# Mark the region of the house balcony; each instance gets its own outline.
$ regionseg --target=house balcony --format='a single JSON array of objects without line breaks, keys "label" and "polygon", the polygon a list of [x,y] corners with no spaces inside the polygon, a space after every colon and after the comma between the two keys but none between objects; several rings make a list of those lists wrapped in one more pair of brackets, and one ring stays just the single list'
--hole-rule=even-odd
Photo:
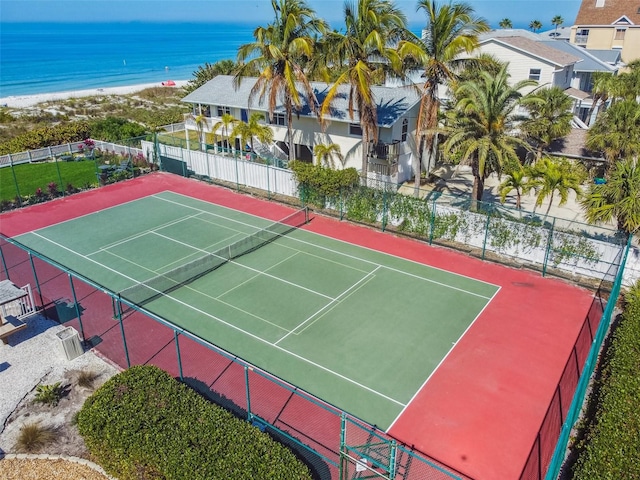
[{"label": "house balcony", "polygon": [[586,45],[588,40],[588,35],[580,34],[576,34],[575,37],[575,44],[578,45]]},{"label": "house balcony", "polygon": [[367,157],[368,161],[368,171],[377,173],[383,175],[392,176],[398,173],[398,163],[401,147],[401,142],[396,140],[391,143],[377,142],[379,143],[370,142],[368,145]]}]

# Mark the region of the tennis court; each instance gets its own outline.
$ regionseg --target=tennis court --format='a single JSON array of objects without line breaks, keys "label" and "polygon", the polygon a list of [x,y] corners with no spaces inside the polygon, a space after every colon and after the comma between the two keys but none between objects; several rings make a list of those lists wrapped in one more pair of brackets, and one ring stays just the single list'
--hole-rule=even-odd
[{"label": "tennis court", "polygon": [[259,217],[172,192],[162,192],[18,236],[15,240],[120,294],[123,299],[171,320],[174,324],[385,430],[389,428],[496,294],[498,286],[305,231],[305,210],[276,224]]}]

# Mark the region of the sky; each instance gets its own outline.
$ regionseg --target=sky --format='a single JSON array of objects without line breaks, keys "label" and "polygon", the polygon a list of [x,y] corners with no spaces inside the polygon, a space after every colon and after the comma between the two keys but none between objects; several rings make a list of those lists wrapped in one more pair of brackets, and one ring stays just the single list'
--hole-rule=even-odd
[{"label": "sky", "polygon": [[[248,23],[256,25],[264,25],[272,19],[271,0],[82,0],[0,0],[0,23],[11,22],[132,22],[137,21],[164,22],[219,22]],[[573,25],[581,0],[467,0],[479,15],[487,19],[494,28],[502,18],[509,18],[516,27],[526,27],[533,20],[539,20],[543,25],[543,31],[552,29],[551,19],[557,14],[563,17],[565,26]],[[311,7],[334,28],[340,28],[344,0],[307,0]],[[424,12],[416,12],[417,0],[396,0],[396,4],[405,12],[411,26],[415,27],[424,23]]]}]

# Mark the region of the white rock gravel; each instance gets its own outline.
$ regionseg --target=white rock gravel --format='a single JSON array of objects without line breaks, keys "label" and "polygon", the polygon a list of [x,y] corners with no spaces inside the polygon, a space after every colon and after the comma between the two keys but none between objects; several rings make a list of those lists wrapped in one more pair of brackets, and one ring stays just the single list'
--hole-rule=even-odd
[{"label": "white rock gravel", "polygon": [[111,376],[119,371],[90,350],[71,361],[67,359],[59,339],[56,334],[67,327],[38,315],[26,319],[28,327],[11,336],[7,345],[0,343],[0,452],[11,452],[15,441],[15,433],[13,428],[7,428],[7,422],[10,416],[22,401],[26,397],[42,382],[50,384],[63,380],[66,372],[73,370],[85,370],[97,372],[104,372]]}]

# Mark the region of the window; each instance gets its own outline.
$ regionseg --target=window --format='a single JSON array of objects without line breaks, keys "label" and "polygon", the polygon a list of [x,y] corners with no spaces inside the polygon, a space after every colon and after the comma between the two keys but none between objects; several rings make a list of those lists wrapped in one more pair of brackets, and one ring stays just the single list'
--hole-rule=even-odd
[{"label": "window", "polygon": [[358,124],[350,124],[349,127],[349,134],[355,136],[362,136],[362,129],[360,125]]},{"label": "window", "polygon": [[616,30],[614,39],[617,40],[624,40],[626,29],[622,28],[617,28]]},{"label": "window", "polygon": [[226,107],[218,106],[217,109],[217,115],[218,117],[222,117],[225,114],[231,114],[230,107]]},{"label": "window", "polygon": [[401,141],[403,141],[403,142],[407,140],[408,130],[408,119],[404,119],[402,123],[402,130]]},{"label": "window", "polygon": [[541,77],[541,69],[535,69],[531,68],[529,72],[529,79],[532,80],[539,81]]},{"label": "window", "polygon": [[274,113],[273,116],[270,121],[271,124],[276,125],[285,126],[287,123],[285,114],[281,113]]},{"label": "window", "polygon": [[588,40],[589,33],[589,29],[578,29],[576,33],[575,39],[575,43],[578,44],[586,44]]}]

